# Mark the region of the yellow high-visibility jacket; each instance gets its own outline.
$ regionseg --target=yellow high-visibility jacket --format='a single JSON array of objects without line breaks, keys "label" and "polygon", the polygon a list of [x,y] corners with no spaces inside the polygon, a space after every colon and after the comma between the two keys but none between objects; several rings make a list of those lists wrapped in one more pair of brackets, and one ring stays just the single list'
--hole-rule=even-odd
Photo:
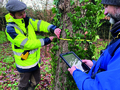
[{"label": "yellow high-visibility jacket", "polygon": [[[26,18],[25,19],[21,18],[23,19],[15,19],[9,14],[8,14],[5,16],[7,24],[6,28],[6,32],[7,38],[12,44],[12,48],[14,55],[16,66],[17,70],[20,72],[28,72],[34,70],[38,68],[38,64],[40,61],[40,48],[45,45],[49,44],[51,42],[49,38],[45,38],[37,39],[36,36],[35,31],[38,31],[49,32],[49,31],[53,33],[56,27],[56,26],[53,25],[49,23],[42,20],[35,20],[26,16]],[[20,56],[21,56],[21,54],[26,50],[30,50],[29,53],[29,55],[27,59],[26,60],[22,60]]]}]

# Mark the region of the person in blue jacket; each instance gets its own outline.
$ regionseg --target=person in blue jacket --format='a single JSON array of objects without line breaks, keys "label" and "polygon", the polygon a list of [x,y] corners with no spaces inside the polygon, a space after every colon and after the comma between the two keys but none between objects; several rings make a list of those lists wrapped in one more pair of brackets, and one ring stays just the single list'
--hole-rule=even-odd
[{"label": "person in blue jacket", "polygon": [[94,60],[82,60],[83,62],[91,68],[88,74],[83,72],[76,67],[74,66],[70,68],[68,68],[69,73],[70,72],[74,79],[76,83],[79,90],[120,90],[120,38],[119,40],[120,36],[120,0],[102,0],[102,2],[101,2],[104,6],[105,10],[104,14],[109,16],[110,18],[110,22],[114,24],[111,30],[110,30],[113,37],[113,39],[110,43],[106,48],[97,61],[96,63]]}]

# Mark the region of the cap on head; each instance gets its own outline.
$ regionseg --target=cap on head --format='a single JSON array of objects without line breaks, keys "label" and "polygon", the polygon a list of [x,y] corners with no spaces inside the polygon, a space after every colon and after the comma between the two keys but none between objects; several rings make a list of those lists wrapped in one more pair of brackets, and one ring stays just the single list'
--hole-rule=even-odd
[{"label": "cap on head", "polygon": [[105,4],[109,5],[120,6],[120,0],[102,0],[101,4]]},{"label": "cap on head", "polygon": [[6,3],[6,8],[9,12],[13,12],[22,11],[26,9],[27,8],[26,4],[18,0],[9,0],[7,4]]}]

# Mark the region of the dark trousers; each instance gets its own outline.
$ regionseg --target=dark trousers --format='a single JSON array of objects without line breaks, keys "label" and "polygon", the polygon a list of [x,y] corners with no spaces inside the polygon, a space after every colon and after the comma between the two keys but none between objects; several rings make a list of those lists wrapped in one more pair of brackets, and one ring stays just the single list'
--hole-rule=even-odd
[{"label": "dark trousers", "polygon": [[[35,86],[37,86],[40,81],[40,68],[37,69],[37,70],[30,72],[24,73],[20,73],[19,72],[20,76],[18,87],[19,90],[34,90]],[[30,89],[31,88],[33,89]]]}]

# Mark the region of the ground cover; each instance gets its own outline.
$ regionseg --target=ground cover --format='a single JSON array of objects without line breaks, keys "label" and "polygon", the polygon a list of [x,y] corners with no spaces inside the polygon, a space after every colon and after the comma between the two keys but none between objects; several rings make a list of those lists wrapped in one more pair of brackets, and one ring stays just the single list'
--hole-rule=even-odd
[{"label": "ground cover", "polygon": [[107,40],[99,39],[95,42],[92,43],[95,45],[95,50],[94,54],[93,59],[96,60],[99,58],[101,50],[105,49],[108,44],[109,41],[106,39]]}]

